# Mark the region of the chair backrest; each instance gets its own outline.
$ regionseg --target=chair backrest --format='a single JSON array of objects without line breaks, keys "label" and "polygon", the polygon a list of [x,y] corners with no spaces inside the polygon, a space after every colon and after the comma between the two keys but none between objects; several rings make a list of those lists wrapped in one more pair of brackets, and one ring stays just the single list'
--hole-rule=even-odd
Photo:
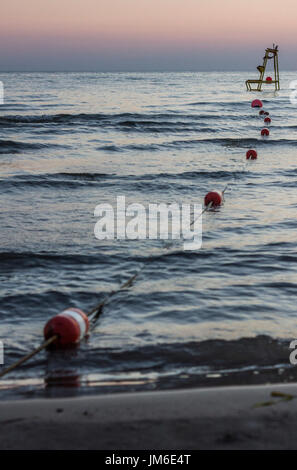
[{"label": "chair backrest", "polygon": [[257,68],[260,73],[264,71],[265,69],[266,68],[262,65],[259,65]]}]

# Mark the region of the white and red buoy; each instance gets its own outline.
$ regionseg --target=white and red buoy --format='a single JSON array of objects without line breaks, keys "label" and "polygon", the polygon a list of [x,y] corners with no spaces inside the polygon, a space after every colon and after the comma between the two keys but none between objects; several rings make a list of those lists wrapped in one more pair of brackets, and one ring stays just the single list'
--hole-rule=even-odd
[{"label": "white and red buoy", "polygon": [[204,201],[205,207],[206,207],[211,204],[211,207],[218,207],[222,205],[224,198],[223,193],[220,191],[212,191],[208,193],[207,193],[204,199]]},{"label": "white and red buoy", "polygon": [[246,154],[246,158],[247,160],[251,159],[252,160],[257,159],[257,154],[256,150],[252,149],[251,149],[247,151]]},{"label": "white and red buoy", "polygon": [[270,132],[269,133],[269,129],[265,128],[264,127],[261,131],[261,136],[265,137],[268,136],[269,136]]},{"label": "white and red buoy", "polygon": [[262,100],[256,99],[252,101],[251,106],[253,108],[262,108],[263,104],[261,101]]},{"label": "white and red buoy", "polygon": [[87,333],[89,329],[89,320],[86,314],[82,310],[75,308],[68,308],[59,314],[50,319],[45,326],[44,331],[44,336],[46,340],[53,336],[57,336],[56,344],[63,346],[74,344],[78,343]]},{"label": "white and red buoy", "polygon": [[268,125],[271,123],[271,118],[267,116],[266,118],[265,116],[264,122],[267,126]]}]

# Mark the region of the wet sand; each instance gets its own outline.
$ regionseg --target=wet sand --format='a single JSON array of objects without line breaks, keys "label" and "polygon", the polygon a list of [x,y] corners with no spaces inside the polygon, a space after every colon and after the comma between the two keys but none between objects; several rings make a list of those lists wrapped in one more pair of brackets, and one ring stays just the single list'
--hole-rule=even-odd
[{"label": "wet sand", "polygon": [[69,449],[142,450],[207,449],[297,449],[296,429],[297,425],[297,384],[280,385],[233,387],[223,387],[207,389],[191,389],[175,391],[150,392],[93,396],[77,398],[8,401],[0,403],[0,449]]}]

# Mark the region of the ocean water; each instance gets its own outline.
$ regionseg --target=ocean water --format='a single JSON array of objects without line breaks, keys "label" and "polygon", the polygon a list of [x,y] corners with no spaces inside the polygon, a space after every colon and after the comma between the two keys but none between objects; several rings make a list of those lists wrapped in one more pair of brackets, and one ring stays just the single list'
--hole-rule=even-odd
[{"label": "ocean water", "polygon": [[[249,103],[260,94],[246,92],[244,82],[252,73],[0,73],[5,92],[4,104],[0,106],[0,338],[4,345],[5,366],[9,365],[40,344],[43,339],[43,327],[49,318],[70,306],[88,311],[138,271],[133,285],[116,293],[107,302],[92,334],[77,347],[64,350],[44,351],[0,381],[0,397],[51,396],[233,384],[261,383],[297,380],[297,368],[289,363],[289,342],[297,337],[297,164],[297,107],[291,104],[289,82],[297,78],[297,72],[281,74],[281,91],[276,94],[267,86],[260,96],[272,119],[269,140],[259,137],[263,121]],[[181,242],[159,240],[96,240],[94,209],[100,203],[114,204],[118,195],[125,196],[128,203],[202,203],[206,193],[212,189],[222,190],[228,184],[223,207],[203,213],[203,242],[200,250],[185,251]],[[245,153],[248,148],[257,148],[258,159],[245,165]]]}]

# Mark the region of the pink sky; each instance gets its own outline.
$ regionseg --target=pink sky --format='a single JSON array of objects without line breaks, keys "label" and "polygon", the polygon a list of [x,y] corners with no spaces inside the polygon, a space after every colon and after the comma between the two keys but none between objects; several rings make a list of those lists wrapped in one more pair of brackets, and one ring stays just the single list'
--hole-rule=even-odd
[{"label": "pink sky", "polygon": [[283,64],[288,69],[296,69],[295,57],[297,4],[296,0],[284,0],[280,2],[275,0],[261,1],[255,0],[141,0],[10,0],[1,5],[0,28],[0,70],[26,69],[39,70],[47,69],[84,70],[157,70],[161,69],[184,70],[248,69],[257,65],[265,48],[277,42],[283,52]]}]

